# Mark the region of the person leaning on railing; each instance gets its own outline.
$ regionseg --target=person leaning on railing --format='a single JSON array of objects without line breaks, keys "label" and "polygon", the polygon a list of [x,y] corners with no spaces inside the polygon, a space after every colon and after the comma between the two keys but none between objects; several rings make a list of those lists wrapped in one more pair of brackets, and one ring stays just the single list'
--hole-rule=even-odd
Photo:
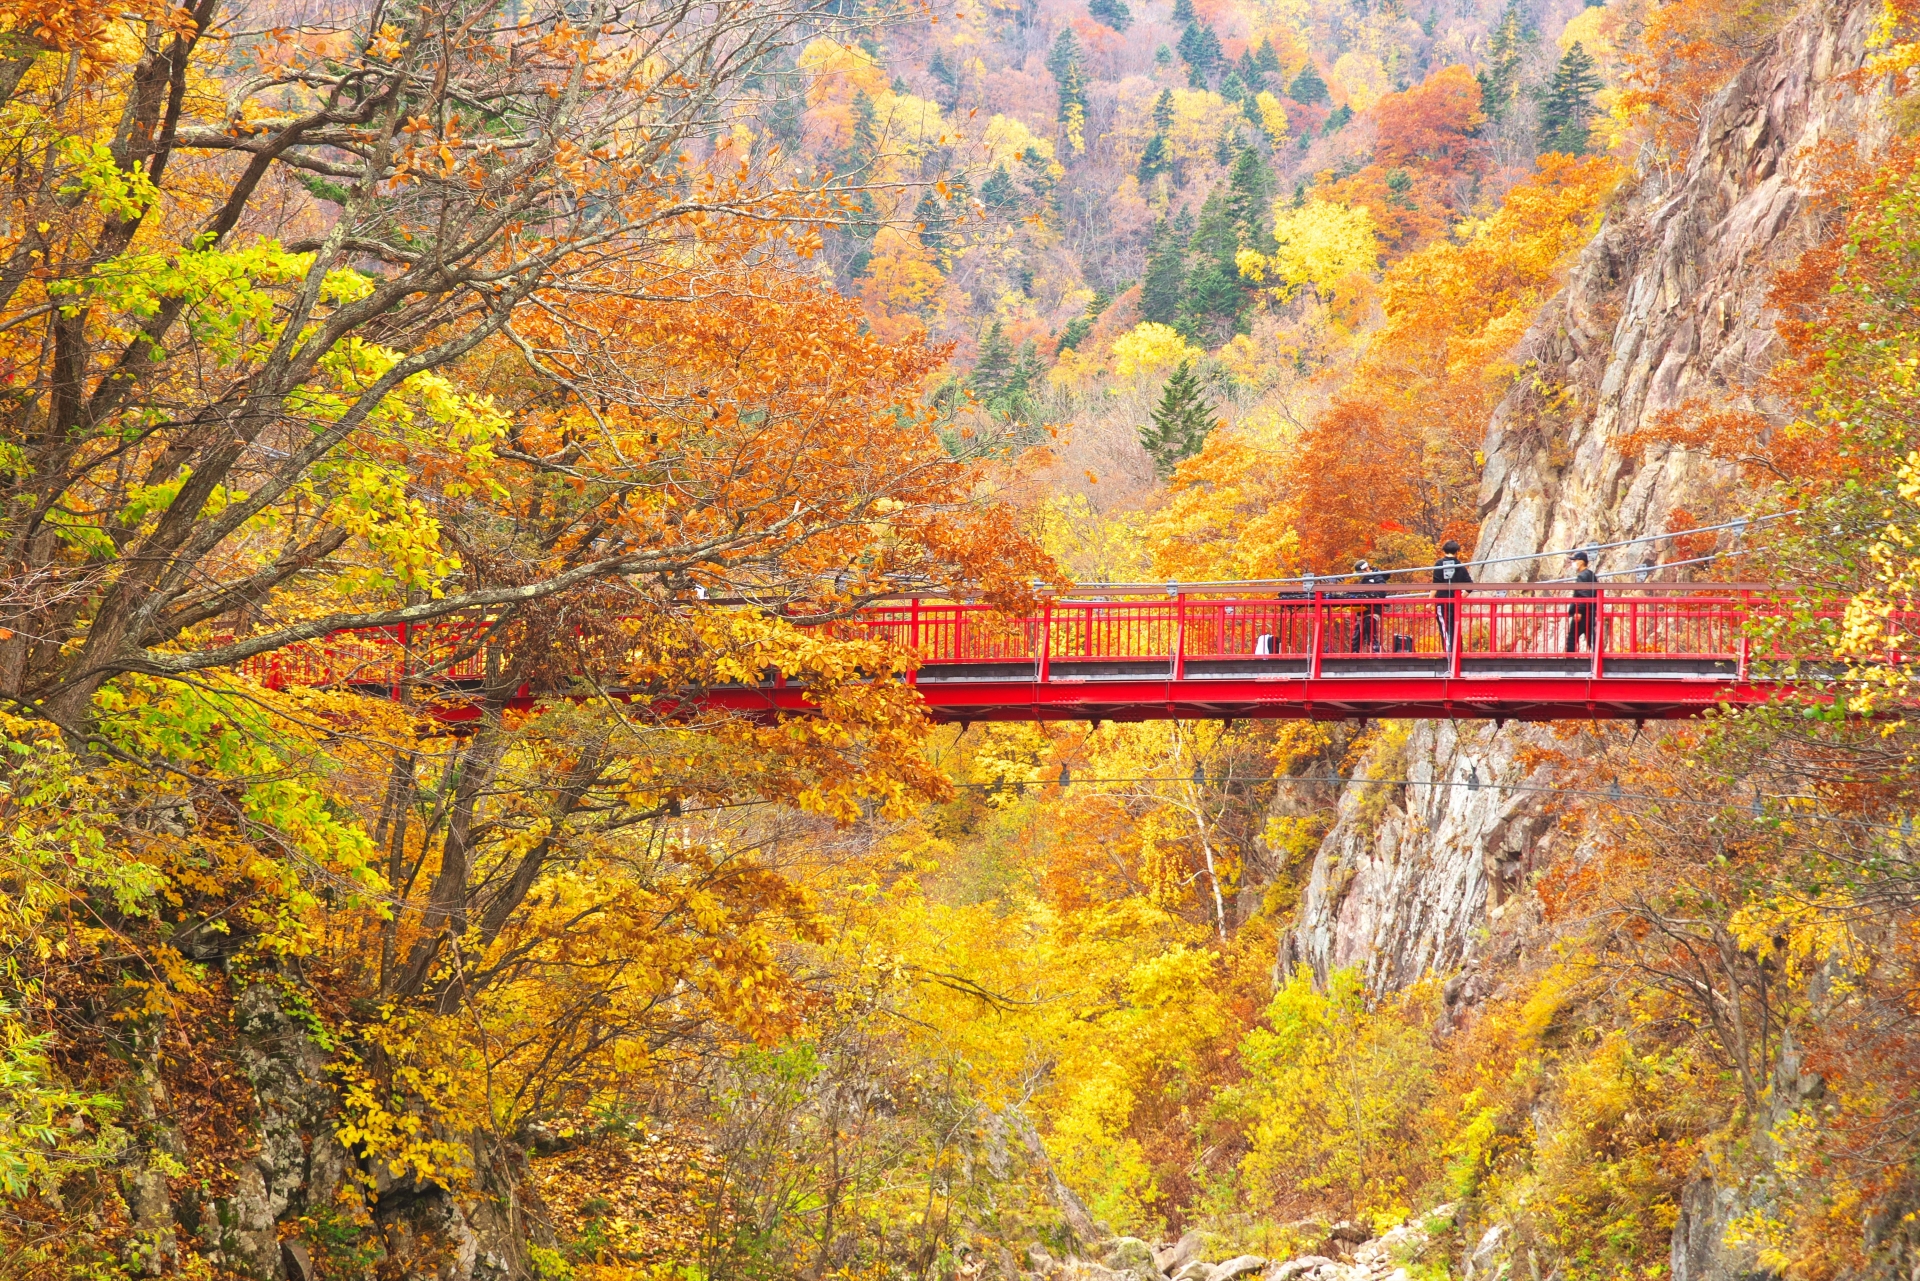
[{"label": "person leaning on railing", "polygon": [[[1366,601],[1359,614],[1352,634],[1350,649],[1357,654],[1366,650],[1377,654],[1381,649],[1381,635],[1384,606],[1380,601],[1385,593],[1377,591],[1357,591],[1350,594],[1355,598]],[[1366,559],[1362,559],[1354,563],[1355,580],[1359,583],[1372,586],[1385,585],[1390,579],[1386,572],[1375,570]]]}]

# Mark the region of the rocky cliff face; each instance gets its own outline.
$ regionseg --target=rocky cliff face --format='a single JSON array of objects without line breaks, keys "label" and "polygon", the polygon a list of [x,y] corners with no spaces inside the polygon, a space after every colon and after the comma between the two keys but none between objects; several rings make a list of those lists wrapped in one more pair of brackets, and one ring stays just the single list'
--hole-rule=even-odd
[{"label": "rocky cliff face", "polygon": [[[1776,319],[1767,302],[1773,278],[1819,236],[1822,217],[1812,205],[1823,143],[1876,149],[1887,142],[1883,86],[1859,83],[1878,0],[1809,3],[1711,102],[1685,169],[1671,173],[1651,163],[1604,223],[1521,346],[1526,372],[1498,408],[1488,431],[1477,559],[1520,556],[1659,533],[1680,507],[1704,524],[1733,511],[1735,475],[1702,454],[1665,445],[1629,453],[1622,442],[1667,411],[1704,407],[1767,410],[1758,387],[1776,356]],[[1546,787],[1554,780],[1523,777],[1515,754],[1544,729],[1423,722],[1402,742],[1383,740],[1365,772],[1414,781],[1384,807],[1368,788],[1349,787],[1316,858],[1294,932],[1283,945],[1281,964],[1360,965],[1373,982],[1401,987],[1427,971],[1459,971],[1486,949],[1518,945],[1514,924],[1531,910],[1507,899],[1556,852],[1542,792],[1460,786],[1469,778]],[[1526,582],[1560,574],[1561,561],[1489,565],[1483,579]],[[1599,556],[1602,571],[1636,566],[1644,549],[1629,548]],[[1470,1001],[1480,981],[1470,972],[1449,993]]]}]

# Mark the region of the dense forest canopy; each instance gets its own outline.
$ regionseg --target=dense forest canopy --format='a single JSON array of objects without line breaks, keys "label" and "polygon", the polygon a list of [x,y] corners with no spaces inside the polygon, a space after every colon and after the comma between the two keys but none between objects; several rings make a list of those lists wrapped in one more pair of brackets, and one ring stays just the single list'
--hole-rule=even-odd
[{"label": "dense forest canopy", "polygon": [[[1912,1277],[1920,1251],[1920,931],[1912,665],[1902,623],[1920,577],[1914,261],[1920,252],[1920,48],[1905,0],[631,0],[427,0],[338,6],[11,1],[0,18],[0,813],[0,1277],[503,1278],[1312,1278]],[[1658,731],[1629,723],[1475,730],[1402,721],[933,725],[899,644],[832,624],[875,599],[964,597],[1010,612],[1070,583],[1241,580],[1426,568],[1518,502],[1541,531],[1602,519],[1563,496],[1606,472],[1612,511],[1634,498],[1645,580],[1776,579],[1806,594],[1751,642],[1821,656],[1781,705]],[[1660,298],[1705,308],[1639,383],[1668,398],[1582,445]],[[770,680],[806,686],[818,713],[775,720],[720,712],[706,691]],[[1408,904],[1470,923],[1413,927],[1408,968],[1363,931]],[[1709,196],[1738,204],[1686,246],[1647,228]],[[1760,246],[1713,288],[1690,271],[1709,241]],[[1445,886],[1403,860],[1450,849],[1464,872]],[[1686,359],[1718,342],[1713,373],[1682,385]]]}]

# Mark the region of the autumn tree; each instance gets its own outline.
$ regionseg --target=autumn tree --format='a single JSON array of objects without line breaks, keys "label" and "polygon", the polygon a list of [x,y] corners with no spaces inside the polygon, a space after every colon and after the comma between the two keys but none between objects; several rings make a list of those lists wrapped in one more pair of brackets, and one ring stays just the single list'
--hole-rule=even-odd
[{"label": "autumn tree", "polygon": [[[776,1036],[791,1027],[797,995],[771,964],[776,938],[807,933],[805,895],[759,856],[752,834],[661,830],[698,806],[786,800],[835,822],[939,782],[917,756],[923,722],[891,647],[818,630],[863,597],[1008,566],[1018,594],[1045,558],[977,503],[982,468],[944,450],[920,394],[945,354],[916,341],[882,342],[859,311],[794,264],[871,194],[785,163],[734,126],[753,111],[761,71],[833,23],[827,6],[649,4],[624,10],[412,9],[233,43],[217,2],[185,12],[99,14],[104,44],[62,36],[15,47],[6,130],[27,165],[9,175],[0,347],[8,366],[4,687],[9,747],[7,877],[46,880],[50,850],[91,830],[85,865],[60,864],[58,894],[0,923],[10,954],[65,933],[70,986],[52,994],[41,971],[5,975],[5,1045],[29,1047],[55,999],[142,1024],[189,1019],[221,989],[182,948],[219,960],[237,984],[320,946],[337,998],[383,1014],[332,1025],[359,1057],[341,1065],[344,1139],[361,1159],[447,1181],[446,1143],[546,1109],[585,1106],[618,1060],[690,1035]],[[708,714],[703,690],[786,672],[818,692],[820,717],[783,726]],[[117,959],[77,920],[108,903]],[[885,128],[879,105],[852,117],[852,138]],[[396,1108],[442,1137],[415,1147]],[[904,263],[924,246],[891,226]],[[446,1079],[429,1098],[401,1083]]]}]

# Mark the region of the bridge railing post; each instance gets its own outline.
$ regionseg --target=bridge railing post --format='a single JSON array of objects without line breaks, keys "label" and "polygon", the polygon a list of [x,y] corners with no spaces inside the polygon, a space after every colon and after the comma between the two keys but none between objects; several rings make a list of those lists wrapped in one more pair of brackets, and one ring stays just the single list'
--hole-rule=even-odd
[{"label": "bridge railing post", "polygon": [[1309,670],[1310,678],[1317,680],[1321,678],[1322,670],[1324,607],[1320,592],[1316,588],[1311,597],[1313,614],[1310,638],[1310,656]]},{"label": "bridge railing post", "polygon": [[398,626],[398,659],[394,665],[391,686],[391,698],[396,703],[400,701],[402,688],[407,672],[410,630],[410,623],[403,621]]},{"label": "bridge railing post", "polygon": [[1462,653],[1465,643],[1464,636],[1471,616],[1470,611],[1472,596],[1470,592],[1459,592],[1446,605],[1451,614],[1450,652],[1448,656],[1448,675],[1453,678],[1459,678],[1462,673]]},{"label": "bridge railing post", "polygon": [[1184,672],[1186,652],[1187,614],[1187,594],[1181,591],[1176,598],[1176,612],[1171,663],[1172,676],[1176,680],[1184,679]]},{"label": "bridge railing post", "polygon": [[916,666],[907,673],[907,685],[917,685],[918,662],[921,658],[921,601],[916,597],[910,600],[909,637],[909,647],[916,659]]},{"label": "bridge railing post", "polygon": [[1043,605],[1040,627],[1040,639],[1037,670],[1037,680],[1043,684],[1049,680],[1051,640],[1052,601],[1050,597]]},{"label": "bridge railing post", "polygon": [[1593,603],[1592,632],[1590,639],[1591,659],[1591,677],[1597,680],[1603,676],[1603,659],[1604,639],[1607,628],[1606,598],[1603,587],[1596,587]]}]

